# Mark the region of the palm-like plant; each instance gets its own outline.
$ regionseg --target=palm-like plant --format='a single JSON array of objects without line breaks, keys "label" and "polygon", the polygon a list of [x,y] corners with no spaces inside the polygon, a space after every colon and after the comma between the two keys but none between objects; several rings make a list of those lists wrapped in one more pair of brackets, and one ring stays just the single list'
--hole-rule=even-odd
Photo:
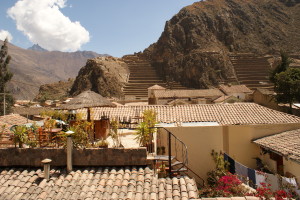
[{"label": "palm-like plant", "polygon": [[147,146],[147,145],[152,143],[153,138],[153,134],[155,131],[154,126],[155,128],[156,120],[156,112],[152,110],[145,110],[143,113],[143,120],[139,125],[137,128],[136,139],[139,142],[140,146]]},{"label": "palm-like plant", "polygon": [[28,141],[28,137],[27,132],[28,131],[26,126],[15,126],[12,130],[14,133],[14,139],[15,147],[17,143],[19,144],[19,148],[22,148],[23,144],[27,142]]}]

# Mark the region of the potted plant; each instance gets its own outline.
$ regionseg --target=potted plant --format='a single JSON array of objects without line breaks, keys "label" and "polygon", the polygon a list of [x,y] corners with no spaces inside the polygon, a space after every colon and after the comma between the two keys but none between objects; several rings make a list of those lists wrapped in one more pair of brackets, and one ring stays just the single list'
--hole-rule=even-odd
[{"label": "potted plant", "polygon": [[26,126],[14,126],[12,129],[12,130],[14,133],[14,138],[15,148],[17,143],[18,143],[20,149],[21,148],[22,148],[24,143],[26,143],[28,139],[27,134],[27,130]]},{"label": "potted plant", "polygon": [[102,140],[97,141],[95,145],[96,147],[103,148],[108,148],[109,143],[108,142],[108,141],[104,139],[100,139]]},{"label": "potted plant", "polygon": [[136,139],[139,142],[140,146],[147,147],[147,151],[150,153],[154,152],[153,133],[155,132],[156,116],[156,112],[152,110],[145,110],[143,113],[143,121],[138,125],[136,135],[137,135]]},{"label": "potted plant", "polygon": [[158,171],[158,178],[165,178],[167,174],[166,169],[166,167],[164,163],[163,163],[159,166]]}]

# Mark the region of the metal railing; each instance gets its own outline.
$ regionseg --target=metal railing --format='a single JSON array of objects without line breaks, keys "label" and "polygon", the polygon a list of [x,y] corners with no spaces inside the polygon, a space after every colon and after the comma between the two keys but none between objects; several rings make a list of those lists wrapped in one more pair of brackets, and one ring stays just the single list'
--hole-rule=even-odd
[{"label": "metal railing", "polygon": [[176,161],[181,163],[181,165],[177,170],[184,168],[187,170],[185,171],[181,171],[181,173],[183,173],[188,176],[193,177],[198,186],[204,186],[205,182],[201,177],[188,166],[189,162],[188,157],[188,149],[186,144],[176,136],[168,130],[166,128],[162,128],[166,131],[167,135],[168,158],[169,172],[168,170],[169,176],[170,177],[174,176],[173,175],[172,168],[172,162],[173,158]]}]

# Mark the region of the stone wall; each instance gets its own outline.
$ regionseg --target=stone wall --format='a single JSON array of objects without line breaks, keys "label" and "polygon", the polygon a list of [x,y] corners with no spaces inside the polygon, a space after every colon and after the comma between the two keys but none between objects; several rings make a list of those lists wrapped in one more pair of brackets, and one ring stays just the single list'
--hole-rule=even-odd
[{"label": "stone wall", "polygon": [[[139,166],[146,165],[146,148],[133,148],[129,149],[121,148],[93,148],[89,149],[73,149],[73,165],[76,166]],[[46,158],[52,159],[51,166],[66,166],[66,149],[56,148],[7,148],[5,149],[0,149],[0,166],[25,166],[38,167],[42,166],[41,161]]]}]

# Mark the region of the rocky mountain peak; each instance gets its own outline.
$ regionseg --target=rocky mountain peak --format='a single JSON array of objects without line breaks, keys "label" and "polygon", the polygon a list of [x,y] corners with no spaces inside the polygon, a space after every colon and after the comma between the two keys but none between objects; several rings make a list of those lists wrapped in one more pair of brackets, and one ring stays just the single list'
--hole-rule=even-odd
[{"label": "rocky mountain peak", "polygon": [[30,50],[42,52],[47,52],[49,51],[43,48],[38,44],[34,44],[33,46],[28,48],[28,50]]}]

